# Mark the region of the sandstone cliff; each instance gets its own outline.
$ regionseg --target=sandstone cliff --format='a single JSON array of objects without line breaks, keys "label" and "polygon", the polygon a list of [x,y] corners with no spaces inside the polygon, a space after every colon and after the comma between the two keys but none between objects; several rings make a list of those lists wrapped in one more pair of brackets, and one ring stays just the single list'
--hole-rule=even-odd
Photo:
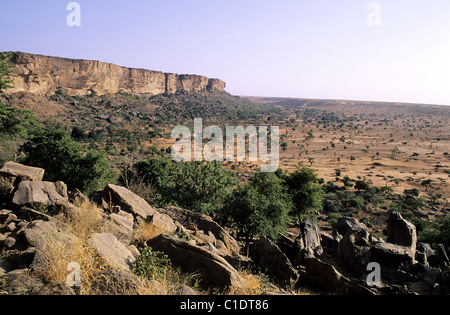
[{"label": "sandstone cliff", "polygon": [[8,90],[8,93],[26,92],[43,96],[50,96],[59,90],[64,93],[73,96],[95,94],[99,95],[121,93],[154,95],[165,93],[174,93],[178,91],[194,92],[195,93],[207,91],[224,91],[226,83],[218,79],[210,79],[203,76],[193,75],[181,75],[141,69],[128,68],[98,61],[78,60],[16,52],[12,59],[14,66],[14,73],[12,77],[14,88]]}]

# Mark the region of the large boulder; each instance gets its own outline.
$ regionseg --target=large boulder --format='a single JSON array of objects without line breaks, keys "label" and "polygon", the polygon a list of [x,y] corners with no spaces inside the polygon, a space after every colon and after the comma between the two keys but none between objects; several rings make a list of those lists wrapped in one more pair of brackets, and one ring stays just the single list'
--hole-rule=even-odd
[{"label": "large boulder", "polygon": [[301,264],[305,258],[318,257],[323,254],[323,249],[321,245],[321,235],[319,227],[315,220],[305,220],[300,226],[301,233],[294,243],[296,247],[298,252],[294,262]]},{"label": "large boulder", "polygon": [[22,181],[18,186],[16,191],[13,197],[12,204],[19,207],[36,204],[51,205],[66,206],[68,202],[67,186],[63,182],[59,182],[53,183],[54,182],[31,181]]},{"label": "large boulder", "polygon": [[148,222],[152,222],[156,226],[169,233],[176,231],[176,226],[172,219],[168,216],[159,212],[151,206],[143,199],[126,188],[117,185],[109,184],[101,194],[104,202],[118,206],[124,211],[133,214],[134,218],[139,218]]},{"label": "large boulder", "polygon": [[416,248],[417,244],[417,238],[416,227],[411,223],[407,221],[397,212],[393,212],[390,216],[388,220],[387,231],[387,237],[386,242],[406,247],[410,249],[412,256],[413,261],[415,257]]},{"label": "large boulder", "polygon": [[203,235],[209,235],[212,245],[228,254],[239,253],[240,248],[236,240],[222,227],[209,216],[176,207],[167,207],[162,209],[158,209],[159,212],[167,215],[187,229],[197,231],[203,231]]},{"label": "large boulder", "polygon": [[44,169],[26,166],[24,165],[12,162],[7,162],[0,171],[0,198],[10,195],[20,182],[25,181],[42,181],[44,174]]},{"label": "large boulder", "polygon": [[91,235],[88,241],[98,253],[103,260],[109,265],[114,268],[118,267],[128,271],[132,270],[135,258],[128,248],[118,240],[114,235],[107,233],[97,233],[92,235]]},{"label": "large boulder", "polygon": [[270,240],[264,237],[263,237],[255,242],[252,252],[253,259],[274,282],[286,288],[291,288],[299,280],[299,274],[293,267],[287,256],[281,251],[279,247]]},{"label": "large boulder", "polygon": [[409,247],[405,246],[398,245],[390,243],[376,243],[371,249],[371,261],[377,262],[382,265],[398,268],[401,264],[406,263],[410,263],[414,260],[412,251]]},{"label": "large boulder", "polygon": [[344,276],[333,266],[317,258],[305,258],[305,276],[308,283],[322,290],[333,292],[334,294],[353,295],[376,295],[373,291],[355,282]]},{"label": "large boulder", "polygon": [[167,255],[174,266],[179,267],[184,271],[188,273],[194,273],[200,275],[200,285],[206,288],[224,289],[230,287],[238,291],[246,289],[246,285],[244,280],[232,266],[223,258],[205,249],[182,240],[163,234],[147,242],[153,250],[162,252]]},{"label": "large boulder", "polygon": [[337,255],[343,259],[347,267],[355,273],[360,274],[364,271],[370,249],[369,234],[365,225],[353,218],[344,217],[338,220],[337,225],[337,232],[343,236],[338,245],[337,251]]}]

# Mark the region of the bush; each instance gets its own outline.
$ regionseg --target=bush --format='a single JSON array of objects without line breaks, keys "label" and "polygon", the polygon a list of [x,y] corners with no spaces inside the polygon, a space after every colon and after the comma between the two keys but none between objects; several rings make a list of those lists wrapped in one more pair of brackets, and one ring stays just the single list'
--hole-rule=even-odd
[{"label": "bush", "polygon": [[233,188],[238,182],[233,176],[231,172],[225,169],[222,165],[217,162],[213,162],[205,164],[198,162],[194,162],[178,163],[167,159],[159,158],[152,158],[134,164],[131,170],[126,170],[122,175],[120,179],[121,183],[128,187],[131,178],[135,177],[139,178],[142,183],[151,187],[153,194],[152,198],[155,204],[160,207],[171,205],[177,206],[201,213],[212,215],[216,213],[221,209],[224,202],[230,195]]},{"label": "bush", "polygon": [[55,127],[48,127],[37,131],[20,149],[26,156],[19,161],[26,165],[43,168],[45,171],[45,175],[44,179],[52,182],[59,181],[65,182],[71,190],[77,188],[87,194],[97,190],[101,190],[109,183],[114,182],[115,178],[115,174],[111,169],[104,155],[96,151],[83,152],[82,147],[73,141],[68,132]]},{"label": "bush", "polygon": [[142,251],[140,256],[135,262],[134,266],[133,273],[138,276],[148,280],[156,280],[164,278],[167,271],[171,266],[171,262],[167,255],[161,252],[154,251],[149,247],[148,247]]},{"label": "bush", "polygon": [[275,173],[258,173],[252,175],[248,184],[241,186],[234,190],[232,195],[225,204],[222,215],[226,219],[230,218],[234,224],[245,237],[247,251],[250,239],[256,235],[263,235],[276,240],[281,232],[286,228],[289,218],[289,214],[293,206],[291,197],[288,193],[283,179],[279,178]]}]

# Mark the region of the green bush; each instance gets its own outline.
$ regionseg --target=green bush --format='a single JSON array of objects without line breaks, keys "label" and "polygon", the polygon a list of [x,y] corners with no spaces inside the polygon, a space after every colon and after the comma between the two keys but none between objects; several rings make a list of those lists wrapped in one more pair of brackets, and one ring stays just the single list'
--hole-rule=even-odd
[{"label": "green bush", "polygon": [[134,264],[133,273],[138,276],[148,280],[156,280],[164,278],[168,270],[171,266],[171,262],[167,255],[161,252],[153,251],[149,246],[143,250],[138,258]]},{"label": "green bush", "polygon": [[115,182],[115,174],[110,167],[104,155],[96,151],[83,152],[82,147],[72,140],[69,133],[56,127],[49,127],[37,130],[30,139],[22,145],[21,151],[26,155],[19,161],[26,165],[43,168],[45,171],[45,175],[44,179],[53,182],[58,181],[62,181],[67,184],[69,189],[73,189],[78,188],[86,194],[103,189],[107,184]]}]

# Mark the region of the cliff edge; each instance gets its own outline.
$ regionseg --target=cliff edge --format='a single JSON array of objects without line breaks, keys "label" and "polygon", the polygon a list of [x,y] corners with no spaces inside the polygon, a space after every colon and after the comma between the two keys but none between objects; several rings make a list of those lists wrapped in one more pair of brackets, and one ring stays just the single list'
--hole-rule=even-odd
[{"label": "cliff edge", "polygon": [[98,61],[61,58],[18,52],[14,52],[12,59],[14,67],[14,72],[11,76],[14,88],[8,89],[8,93],[26,92],[43,96],[49,96],[59,91],[71,96],[82,96],[94,93],[98,95],[113,94],[120,92],[129,94],[148,95],[155,95],[165,93],[173,94],[178,91],[183,91],[195,93],[209,91],[213,92],[225,90],[226,84],[222,80],[209,78],[197,75],[181,75],[148,70],[123,67]]}]

